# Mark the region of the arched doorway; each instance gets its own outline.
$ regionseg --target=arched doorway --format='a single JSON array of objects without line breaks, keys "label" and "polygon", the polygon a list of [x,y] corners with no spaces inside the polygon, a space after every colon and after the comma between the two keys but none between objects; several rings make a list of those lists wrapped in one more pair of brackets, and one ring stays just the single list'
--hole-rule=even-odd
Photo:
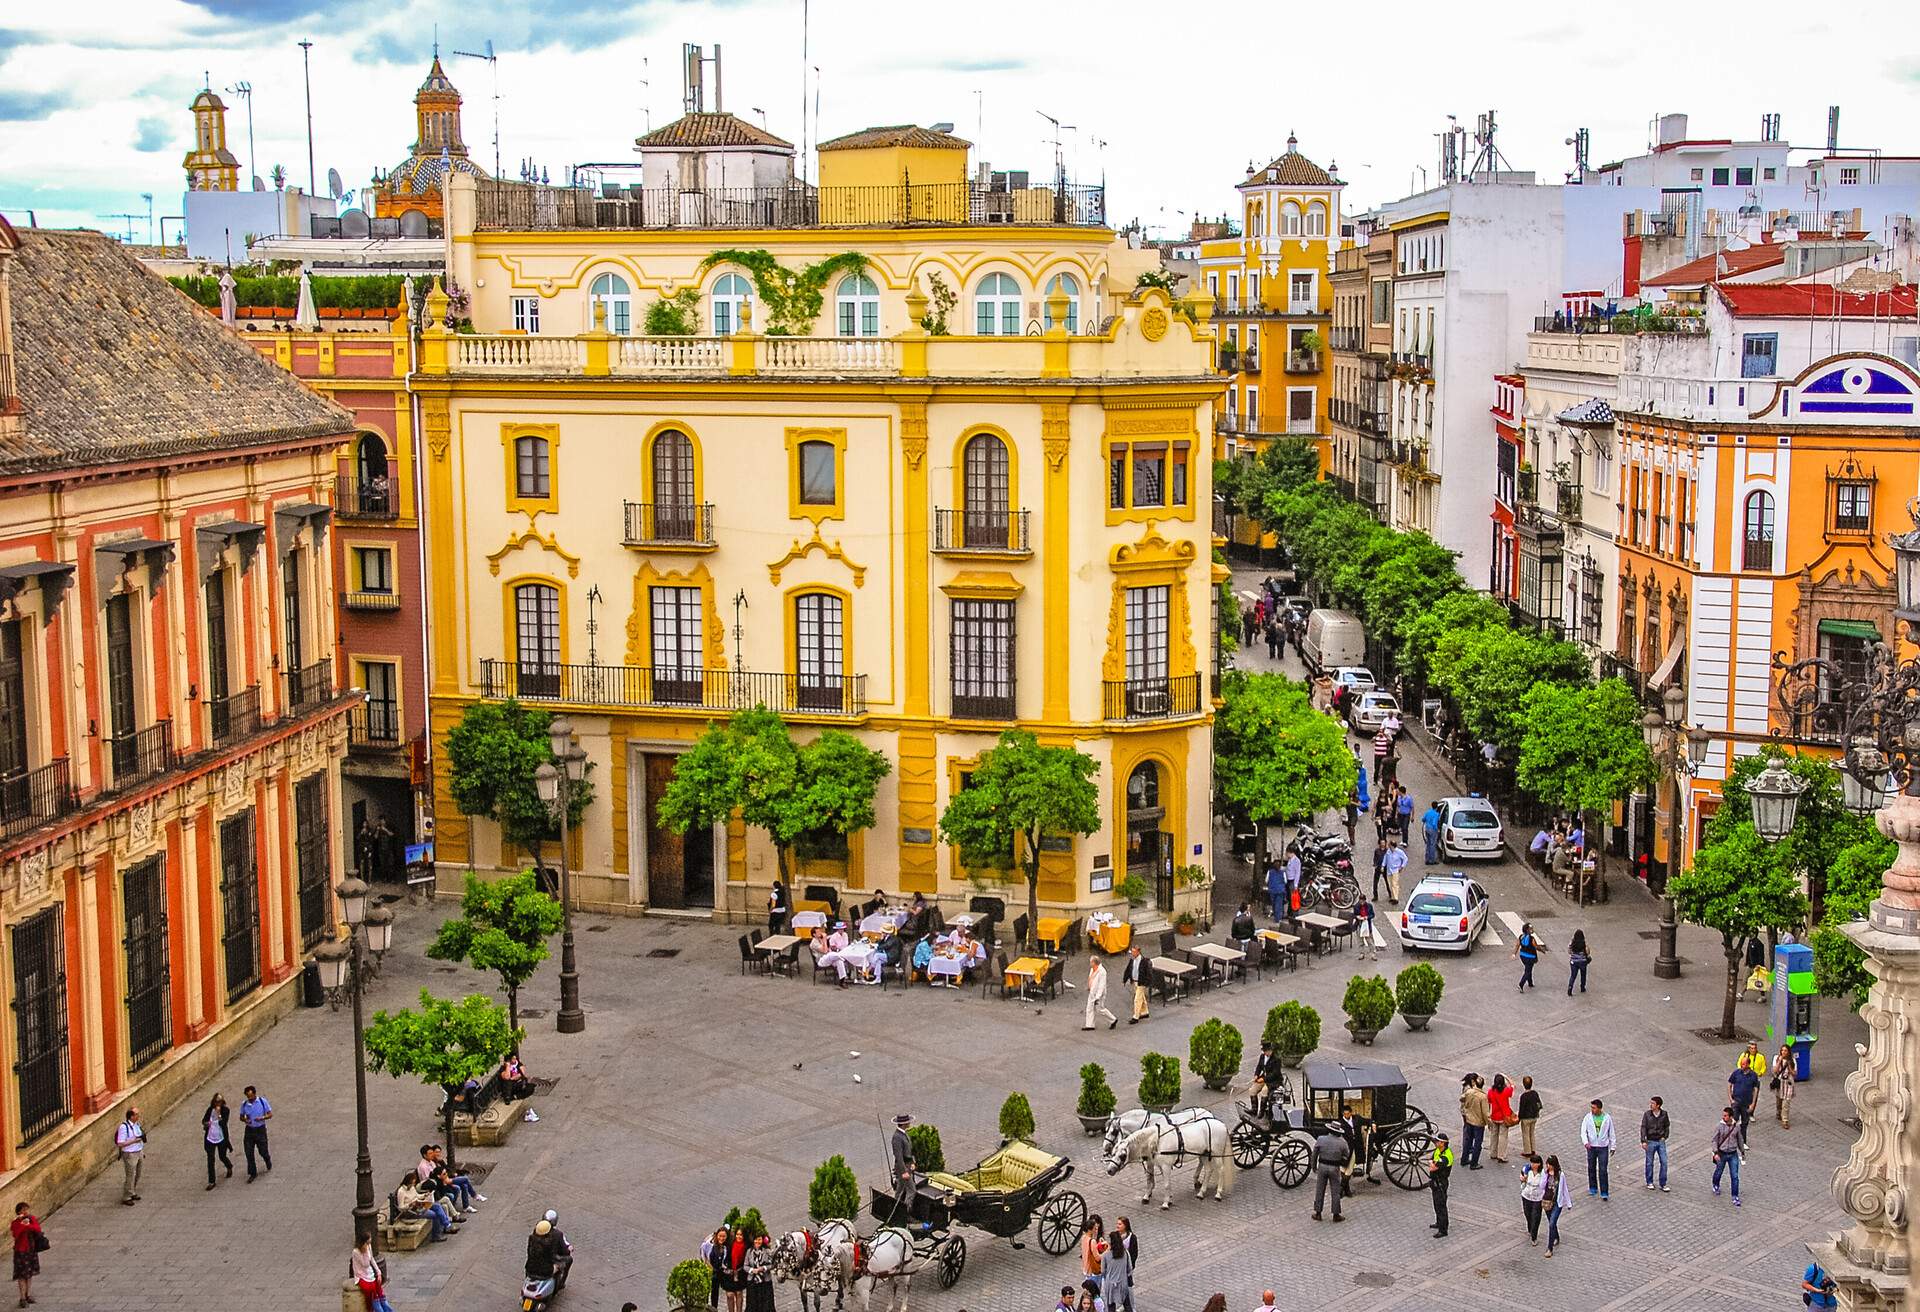
[{"label": "arched doorway", "polygon": [[1173,837],[1165,828],[1166,814],[1162,801],[1162,771],[1154,761],[1141,761],[1129,774],[1126,786],[1126,868],[1129,875],[1138,874],[1153,890],[1155,904],[1163,912],[1171,913],[1173,906]]},{"label": "arched doorway", "polygon": [[389,513],[392,494],[386,444],[380,436],[368,432],[359,438],[355,451],[355,479],[359,513],[384,516]]}]

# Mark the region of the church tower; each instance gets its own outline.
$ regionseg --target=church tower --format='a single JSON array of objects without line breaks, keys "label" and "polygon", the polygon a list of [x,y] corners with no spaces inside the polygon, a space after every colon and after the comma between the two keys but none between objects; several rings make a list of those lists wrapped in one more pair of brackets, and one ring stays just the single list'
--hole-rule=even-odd
[{"label": "church tower", "polygon": [[417,136],[413,154],[437,156],[443,152],[453,157],[464,157],[468,153],[461,136],[460,113],[462,98],[445,73],[436,50],[430,72],[416,94]]},{"label": "church tower", "polygon": [[190,106],[195,122],[194,145],[183,161],[189,191],[234,191],[238,189],[238,160],[227,148],[224,102],[209,87],[197,95]]},{"label": "church tower", "polygon": [[[383,177],[376,174],[377,187],[373,200],[375,217],[405,218],[410,213],[416,213],[426,220],[440,220],[443,208],[442,184],[447,173],[458,172],[485,179],[489,174],[471,159],[461,134],[461,96],[444,71],[436,47],[431,67],[415,98],[417,131],[411,154]],[[428,228],[423,223],[418,232],[406,235],[428,236]]]}]

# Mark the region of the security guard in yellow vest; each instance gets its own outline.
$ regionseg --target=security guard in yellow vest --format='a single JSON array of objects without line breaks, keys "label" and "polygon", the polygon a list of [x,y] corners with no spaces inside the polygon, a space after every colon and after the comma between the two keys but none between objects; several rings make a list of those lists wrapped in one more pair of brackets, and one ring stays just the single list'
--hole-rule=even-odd
[{"label": "security guard in yellow vest", "polygon": [[1437,1143],[1427,1168],[1430,1182],[1435,1219],[1432,1227],[1437,1238],[1447,1236],[1449,1223],[1447,1200],[1448,1186],[1455,1159],[1447,1134],[1441,1132],[1437,1137]]}]

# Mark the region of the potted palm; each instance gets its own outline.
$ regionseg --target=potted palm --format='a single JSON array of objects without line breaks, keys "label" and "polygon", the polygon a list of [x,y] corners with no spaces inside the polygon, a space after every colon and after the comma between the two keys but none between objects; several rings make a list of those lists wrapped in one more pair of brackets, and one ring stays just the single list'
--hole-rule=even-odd
[{"label": "potted palm", "polygon": [[1395,984],[1395,992],[1398,1009],[1402,1018],[1411,1030],[1425,1030],[1436,1011],[1444,989],[1444,977],[1429,963],[1421,961],[1409,965],[1398,974]]},{"label": "potted palm", "polygon": [[1215,1091],[1225,1091],[1240,1067],[1243,1045],[1242,1036],[1236,1027],[1216,1017],[1205,1021],[1195,1028],[1190,1038],[1189,1068],[1202,1078],[1206,1088]]},{"label": "potted palm", "polygon": [[1142,1074],[1137,1091],[1142,1106],[1151,1111],[1165,1112],[1171,1110],[1180,1097],[1180,1064],[1178,1059],[1149,1051],[1141,1059]]},{"label": "potted palm", "polygon": [[1262,1042],[1271,1042],[1287,1067],[1298,1067],[1302,1058],[1318,1046],[1321,1029],[1321,1019],[1316,1009],[1296,1000],[1289,1000],[1270,1009],[1262,1033]]},{"label": "potted palm", "polygon": [[1350,979],[1343,1000],[1343,1009],[1348,1016],[1347,1027],[1354,1042],[1370,1046],[1377,1034],[1389,1024],[1395,1011],[1395,998],[1391,987],[1383,976],[1366,977],[1357,975]]},{"label": "potted palm", "polygon": [[1103,1067],[1097,1063],[1087,1063],[1080,1068],[1081,1088],[1076,1107],[1076,1114],[1086,1134],[1092,1136],[1102,1132],[1115,1108],[1117,1099],[1109,1084]]}]

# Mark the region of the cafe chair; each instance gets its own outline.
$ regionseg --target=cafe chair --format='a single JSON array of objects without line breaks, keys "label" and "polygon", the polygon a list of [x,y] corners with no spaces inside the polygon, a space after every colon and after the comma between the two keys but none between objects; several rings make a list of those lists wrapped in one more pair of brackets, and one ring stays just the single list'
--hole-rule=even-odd
[{"label": "cafe chair", "polygon": [[738,940],[742,974],[761,972],[767,963],[755,952],[753,941],[748,934],[741,934]]},{"label": "cafe chair", "polygon": [[833,967],[823,965],[811,945],[807,944],[806,949],[812,969],[811,982],[816,983],[824,975],[832,982],[837,982],[838,975]]},{"label": "cafe chair", "polygon": [[1029,936],[1030,921],[1024,912],[1013,921],[1014,941],[1015,949],[1025,949],[1032,946],[1032,942]]},{"label": "cafe chair", "polygon": [[1007,973],[1008,959],[1004,951],[998,951],[991,955],[988,969],[983,973],[982,994],[983,999],[991,990],[998,989],[1002,1000],[1008,996]]}]

